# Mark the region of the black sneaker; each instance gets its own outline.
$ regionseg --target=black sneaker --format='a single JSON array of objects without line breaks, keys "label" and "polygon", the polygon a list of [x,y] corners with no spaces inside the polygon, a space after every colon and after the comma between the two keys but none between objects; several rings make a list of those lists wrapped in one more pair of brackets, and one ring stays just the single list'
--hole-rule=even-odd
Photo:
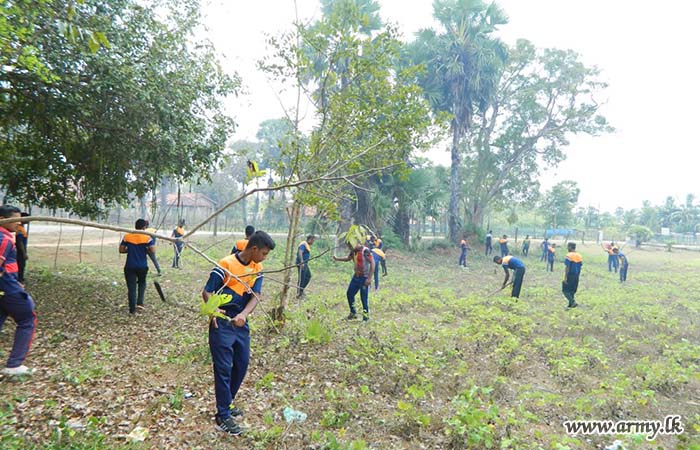
[{"label": "black sneaker", "polygon": [[363,316],[362,320],[365,322],[369,321],[369,315],[367,314],[363,314]]},{"label": "black sneaker", "polygon": [[567,306],[567,308],[575,308],[579,306],[578,304],[574,302],[574,303]]},{"label": "black sneaker", "polygon": [[357,318],[356,313],[350,313],[346,318],[346,320],[352,320]]},{"label": "black sneaker", "polygon": [[236,407],[232,407],[230,410],[231,415],[232,417],[236,417],[243,416],[243,412],[240,408]]},{"label": "black sneaker", "polygon": [[234,436],[239,436],[243,431],[239,425],[234,421],[232,417],[228,417],[227,419],[221,419],[217,417],[216,420],[216,428],[221,431]]}]

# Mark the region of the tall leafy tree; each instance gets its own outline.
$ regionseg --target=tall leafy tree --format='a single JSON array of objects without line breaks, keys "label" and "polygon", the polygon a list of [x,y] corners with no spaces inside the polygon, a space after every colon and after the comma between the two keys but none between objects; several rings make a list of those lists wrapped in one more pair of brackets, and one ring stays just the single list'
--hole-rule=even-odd
[{"label": "tall leafy tree", "polygon": [[653,207],[649,200],[644,200],[642,204],[639,221],[640,224],[649,228],[655,231],[659,231],[659,216],[657,208]]},{"label": "tall leafy tree", "polygon": [[602,102],[597,98],[606,85],[600,78],[598,69],[584,65],[575,52],[552,49],[538,50],[528,41],[520,40],[509,52],[508,62],[498,76],[494,93],[472,118],[471,132],[465,150],[465,194],[470,221],[476,226],[481,226],[486,208],[497,203],[527,200],[538,191],[537,178],[544,169],[555,166],[564,159],[570,136],[577,134],[597,135],[613,130],[605,118],[598,113]]},{"label": "tall leafy tree", "polygon": [[[430,122],[429,107],[422,98],[419,87],[412,83],[414,75],[410,70],[400,71],[395,70],[401,44],[394,29],[387,27],[369,36],[360,32],[367,23],[367,15],[361,12],[359,2],[352,0],[334,1],[334,8],[317,21],[307,26],[297,22],[294,34],[271,39],[274,55],[260,64],[271,76],[296,83],[315,108],[315,118],[309,138],[305,139],[299,130],[299,104],[286,114],[294,126],[284,147],[276,173],[287,173],[286,181],[306,180],[325,175],[355,177],[362,172],[368,174],[404,161],[411,149],[424,146],[425,134]],[[293,203],[290,209],[290,225],[285,260],[289,264],[293,263],[296,237],[302,205],[315,205],[329,217],[338,218],[339,204],[346,195],[340,182],[320,182],[299,188],[293,194]],[[280,310],[284,310],[287,294],[283,290]],[[287,272],[284,279],[288,281],[291,272]]]},{"label": "tall leafy tree", "polygon": [[[14,70],[0,70],[0,87],[7,88],[0,96],[0,156],[5,164],[0,176],[0,183],[10,196],[22,202],[57,208],[65,208],[84,215],[96,215],[109,203],[125,201],[132,194],[140,198],[166,176],[181,180],[207,176],[212,165],[220,155],[234,124],[223,112],[222,98],[237,91],[238,79],[224,74],[218,65],[213,48],[208,42],[196,39],[195,31],[201,24],[197,0],[165,0],[156,8],[135,0],[86,0],[74,2],[73,29],[99,30],[106,37],[99,50],[88,40],[88,47],[72,45],[65,33],[57,33],[54,25],[34,26],[30,41],[22,34],[12,35],[10,46],[40,49],[35,55],[50,72],[16,65]],[[42,1],[30,3],[41,5],[39,10],[60,18],[64,2]]]},{"label": "tall leafy tree", "polygon": [[574,181],[567,180],[558,183],[551,188],[544,196],[541,206],[541,212],[545,219],[545,225],[555,228],[572,224],[574,220],[573,210],[577,203],[580,190]]},{"label": "tall leafy tree", "polygon": [[81,19],[92,16],[92,11],[78,7],[82,0],[57,1],[53,0],[16,0],[0,3],[0,64],[2,79],[1,93],[6,95],[5,100],[14,95],[20,94],[16,82],[23,77],[33,76],[47,83],[58,78],[52,67],[48,62],[45,50],[41,45],[41,36],[47,32],[61,35],[66,39],[67,45],[88,49],[94,53],[102,46],[110,47],[104,32],[81,27]]},{"label": "tall leafy tree", "polygon": [[428,29],[419,32],[416,40],[410,47],[408,53],[411,62],[424,64],[425,70],[417,77],[435,112],[448,115],[452,137],[451,148],[450,199],[448,215],[449,237],[456,240],[461,226],[460,213],[462,149],[465,143],[464,138],[470,135],[475,115],[486,108],[493,94],[500,68],[506,59],[505,47],[494,35],[499,26],[508,22],[505,13],[494,3],[488,3],[478,0],[434,0],[434,16],[442,26],[439,31]]}]

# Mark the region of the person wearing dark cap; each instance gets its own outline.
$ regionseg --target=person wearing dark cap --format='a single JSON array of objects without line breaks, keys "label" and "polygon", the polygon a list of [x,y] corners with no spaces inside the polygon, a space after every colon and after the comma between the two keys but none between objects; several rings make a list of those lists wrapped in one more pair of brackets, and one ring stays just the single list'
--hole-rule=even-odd
[{"label": "person wearing dark cap", "polygon": [[[128,291],[129,313],[134,314],[138,311],[142,311],[144,307],[144,299],[147,282],[146,280],[148,271],[147,256],[148,253],[155,253],[154,239],[147,235],[139,233],[127,233],[121,241],[118,252],[127,255],[124,270]],[[145,230],[148,223],[145,219],[138,219],[135,223],[135,230]]]}]

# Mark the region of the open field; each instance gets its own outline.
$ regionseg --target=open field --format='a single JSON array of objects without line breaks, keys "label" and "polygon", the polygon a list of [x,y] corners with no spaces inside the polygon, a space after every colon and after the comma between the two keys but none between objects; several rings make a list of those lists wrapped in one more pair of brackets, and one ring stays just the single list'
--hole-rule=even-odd
[{"label": "open field", "polygon": [[[31,380],[0,380],[0,446],[4,448],[125,448],[125,436],[138,425],[148,429],[147,441],[133,448],[439,449],[443,448],[594,449],[622,440],[628,448],[700,449],[700,434],[700,258],[697,253],[629,249],[629,281],[622,286],[607,270],[606,255],[595,245],[583,246],[584,268],[577,300],[582,306],[570,311],[560,291],[563,263],[548,274],[534,253],[524,260],[528,266],[521,301],[515,302],[503,292],[487,298],[502,282],[503,271],[476,251],[469,253],[467,271],[457,267],[458,250],[389,252],[388,271],[378,294],[370,294],[371,322],[347,321],[345,293],[351,270],[350,263],[332,263],[328,255],[310,263],[313,276],[306,300],[292,303],[286,325],[277,333],[260,307],[252,319],[252,362],[237,403],[247,412],[243,421],[249,432],[238,439],[213,431],[214,396],[205,319],[198,316],[199,294],[211,265],[186,251],[183,270],[170,269],[171,246],[158,244],[167,303],[161,303],[151,285],[146,295],[147,313],[128,318],[125,285],[116,248],[100,253],[89,247],[78,264],[77,247],[62,248],[54,270],[54,247],[31,246],[27,288],[36,299],[39,321],[35,342],[27,364],[40,370]],[[661,420],[668,415],[681,415],[685,433],[648,440],[642,435],[568,436],[561,423],[567,420]],[[272,273],[265,280],[266,310],[271,310],[282,275]],[[309,414],[305,422],[288,425],[281,415],[286,405]],[[6,358],[14,326],[9,319],[0,337],[0,357]],[[231,248],[231,238],[206,251],[216,259]],[[266,261],[266,269],[281,267],[282,246]],[[210,237],[198,247],[211,245]]]}]

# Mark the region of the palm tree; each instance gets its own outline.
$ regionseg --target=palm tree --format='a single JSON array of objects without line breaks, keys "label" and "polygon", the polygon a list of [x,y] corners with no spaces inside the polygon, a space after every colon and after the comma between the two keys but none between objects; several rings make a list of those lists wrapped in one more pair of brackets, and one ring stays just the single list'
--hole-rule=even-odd
[{"label": "palm tree", "polygon": [[409,58],[412,63],[424,64],[425,70],[417,79],[436,113],[447,113],[451,115],[450,130],[452,135],[449,216],[449,237],[454,240],[458,235],[461,222],[459,215],[459,196],[461,185],[459,174],[461,161],[460,148],[470,130],[475,111],[485,108],[494,91],[500,69],[506,59],[506,49],[502,42],[493,36],[499,25],[507,23],[506,14],[494,3],[488,4],[480,0],[434,0],[434,16],[444,28],[439,33],[429,28],[419,31],[416,41],[409,47]]}]

